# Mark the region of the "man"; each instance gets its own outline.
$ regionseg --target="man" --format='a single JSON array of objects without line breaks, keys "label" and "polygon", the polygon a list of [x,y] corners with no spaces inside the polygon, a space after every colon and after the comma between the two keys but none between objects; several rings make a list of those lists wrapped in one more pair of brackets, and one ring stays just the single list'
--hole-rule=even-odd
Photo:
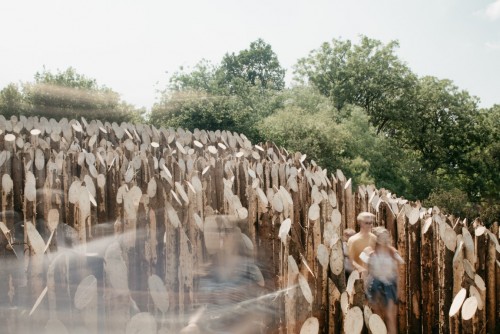
[{"label": "man", "polygon": [[360,226],[360,231],[351,237],[349,238],[347,246],[349,258],[354,268],[364,277],[367,271],[367,264],[360,259],[360,254],[368,247],[374,249],[376,244],[377,237],[371,232],[374,218],[375,216],[368,212],[361,212],[357,217],[357,221]]}]

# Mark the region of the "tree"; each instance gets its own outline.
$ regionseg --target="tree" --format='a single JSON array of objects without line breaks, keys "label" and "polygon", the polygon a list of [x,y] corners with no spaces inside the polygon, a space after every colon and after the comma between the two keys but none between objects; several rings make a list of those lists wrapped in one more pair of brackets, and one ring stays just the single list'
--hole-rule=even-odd
[{"label": "tree", "polygon": [[416,86],[416,94],[411,108],[406,115],[406,119],[396,122],[388,134],[401,141],[403,145],[420,152],[423,164],[430,172],[434,172],[441,168],[452,174],[461,170],[466,158],[467,153],[479,144],[480,138],[476,130],[478,126],[477,109],[478,100],[467,92],[458,88],[449,80],[441,80],[434,77],[422,77]]},{"label": "tree", "polygon": [[154,105],[149,119],[154,125],[165,126],[184,127],[188,129],[227,130],[243,133],[254,142],[262,141],[258,125],[260,121],[274,112],[281,104],[280,90],[284,88],[284,71],[270,45],[261,40],[251,43],[249,49],[241,51],[237,54],[226,54],[221,63],[215,65],[205,60],[200,61],[190,71],[182,68],[170,78],[169,86],[162,94],[159,102]]},{"label": "tree", "polygon": [[127,121],[140,121],[142,111],[121,100],[119,94],[107,87],[98,85],[95,79],[89,78],[76,72],[76,70],[70,67],[64,71],[59,71],[55,74],[45,70],[35,73],[35,82],[24,85],[24,93],[26,101],[30,107],[27,114],[51,117],[57,119],[65,117],[70,118],[86,117],[88,119],[99,119],[103,121],[114,121],[118,122]]},{"label": "tree", "polygon": [[161,100],[153,106],[149,119],[151,123],[157,126],[175,127],[181,127],[192,130],[196,128],[208,130],[227,130],[245,134],[252,142],[258,142],[262,140],[258,126],[259,122],[264,118],[273,113],[276,106],[280,105],[281,98],[279,94],[271,92],[256,92],[254,87],[245,97],[234,95],[215,95],[199,90],[186,90],[167,92],[163,94]]},{"label": "tree", "polygon": [[173,74],[169,81],[169,85],[167,89],[163,94],[168,94],[169,91],[201,91],[212,94],[223,94],[227,95],[227,91],[220,84],[220,76],[221,72],[218,65],[214,65],[208,60],[203,59],[195,65],[191,71],[188,71],[183,67]]},{"label": "tree", "polygon": [[249,49],[242,50],[237,55],[234,53],[226,54],[222,60],[220,68],[221,73],[221,83],[229,88],[232,93],[237,92],[241,84],[249,84],[253,86],[257,86],[263,89],[282,90],[285,86],[284,78],[286,70],[281,67],[277,56],[272,49],[271,45],[266,43],[262,39],[258,39],[250,44]]},{"label": "tree", "polygon": [[386,44],[379,41],[363,36],[359,44],[354,44],[350,41],[334,40],[330,43],[325,43],[318,49],[312,51],[309,56],[299,60],[295,68],[295,79],[300,82],[308,82],[317,88],[323,94],[331,98],[339,111],[347,104],[357,105],[365,109],[378,132],[386,128],[391,121],[404,119],[409,101],[413,95],[412,90],[416,82],[416,77],[406,65],[395,54],[398,44],[395,40]]},{"label": "tree", "polygon": [[0,92],[0,114],[7,118],[13,115],[18,115],[26,112],[26,106],[23,95],[16,84],[11,83],[4,88]]},{"label": "tree", "polygon": [[302,153],[306,153],[309,158],[315,160],[321,167],[333,170],[343,164],[343,153],[346,148],[346,142],[344,137],[348,135],[341,127],[337,125],[331,113],[325,109],[312,114],[297,106],[292,105],[288,105],[283,109],[279,110],[272,115],[264,119],[259,127],[263,138],[284,147],[292,152],[298,151]]}]

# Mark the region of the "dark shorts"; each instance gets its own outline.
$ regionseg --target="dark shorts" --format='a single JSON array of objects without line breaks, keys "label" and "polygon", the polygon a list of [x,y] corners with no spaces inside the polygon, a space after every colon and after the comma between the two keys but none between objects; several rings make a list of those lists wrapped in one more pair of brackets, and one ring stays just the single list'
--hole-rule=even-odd
[{"label": "dark shorts", "polygon": [[397,297],[397,284],[395,281],[388,284],[377,279],[372,279],[368,287],[367,294],[368,300],[372,303],[381,303],[386,307],[391,299],[396,305],[398,300]]}]

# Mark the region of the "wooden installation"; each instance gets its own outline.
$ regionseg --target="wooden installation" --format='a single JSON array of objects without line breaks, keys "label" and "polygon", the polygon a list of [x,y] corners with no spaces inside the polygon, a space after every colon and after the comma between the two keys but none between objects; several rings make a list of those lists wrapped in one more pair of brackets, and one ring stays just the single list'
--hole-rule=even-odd
[{"label": "wooden installation", "polygon": [[1,332],[10,333],[102,333],[387,333],[383,318],[372,310],[364,295],[364,280],[356,270],[348,279],[345,274],[342,238],[344,228],[356,228],[355,216],[363,210],[376,214],[376,226],[386,226],[405,264],[398,268],[398,333],[497,333],[500,329],[500,274],[498,224],[488,229],[477,220],[471,224],[456,218],[446,216],[437,208],[426,208],[396,196],[384,189],[361,185],[354,187],[341,171],[326,171],[299,152],[291,154],[271,143],[253,144],[243,135],[229,132],[156,128],[150,125],[78,120],[14,117],[7,119],[0,115],[0,304]]}]

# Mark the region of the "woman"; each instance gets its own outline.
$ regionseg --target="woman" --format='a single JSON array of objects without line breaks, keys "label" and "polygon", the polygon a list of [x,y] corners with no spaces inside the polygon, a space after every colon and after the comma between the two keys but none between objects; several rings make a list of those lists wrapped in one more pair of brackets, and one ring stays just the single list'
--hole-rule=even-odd
[{"label": "woman", "polygon": [[399,255],[394,247],[391,246],[391,240],[388,230],[382,228],[377,231],[377,240],[375,248],[368,258],[368,287],[367,296],[375,312],[384,318],[387,328],[389,334],[396,333],[396,314],[397,294],[397,265],[405,263]]}]

